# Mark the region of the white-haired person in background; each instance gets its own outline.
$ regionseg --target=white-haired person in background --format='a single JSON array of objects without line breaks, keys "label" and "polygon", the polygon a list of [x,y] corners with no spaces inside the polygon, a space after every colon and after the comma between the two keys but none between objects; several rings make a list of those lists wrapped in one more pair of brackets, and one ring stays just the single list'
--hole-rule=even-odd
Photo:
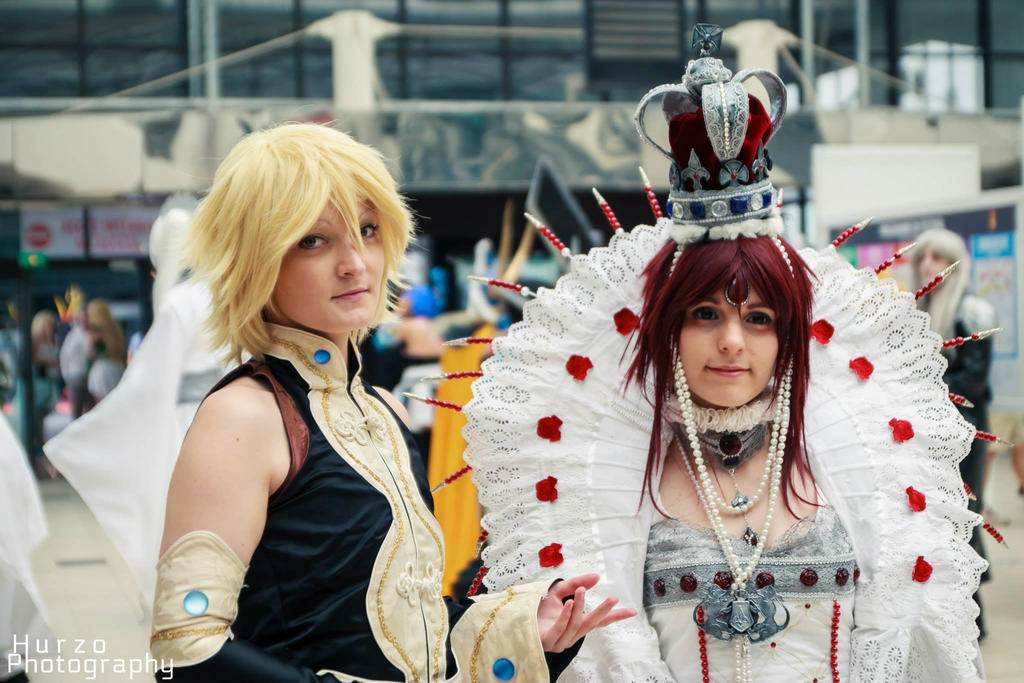
[{"label": "white-haired person in background", "polygon": [[[947,229],[935,228],[926,231],[916,238],[918,245],[912,253],[911,261],[916,279],[915,289],[924,286],[956,261],[960,262],[958,268],[946,277],[941,287],[919,300],[919,307],[929,313],[932,329],[946,340],[997,327],[996,313],[990,304],[969,291],[971,260],[963,237]],[[979,430],[990,431],[988,411],[992,395],[989,383],[993,338],[988,338],[943,350],[949,364],[943,378],[950,391],[963,396],[973,403],[973,407],[957,406],[964,417]],[[984,508],[984,483],[987,443],[976,439],[967,457],[960,462],[961,476],[977,498],[969,503],[971,511],[980,513]],[[982,557],[986,557],[981,538],[981,529],[976,527],[970,543]],[[984,637],[983,613],[979,613],[977,621],[982,637]],[[982,576],[982,582],[989,580],[987,571]],[[974,596],[980,605],[980,593]]]},{"label": "white-haired person in background", "polygon": [[203,283],[188,277],[181,257],[182,239],[197,200],[177,194],[166,202],[150,233],[150,258],[156,270],[152,296],[155,318],[116,387],[95,408],[44,445],[47,456],[81,496],[125,560],[139,584],[140,616],[147,621],[156,579],[155,567],[163,524],[164,501],[177,454],[200,401],[226,370],[217,353],[209,347],[200,329],[210,310],[209,290]]}]

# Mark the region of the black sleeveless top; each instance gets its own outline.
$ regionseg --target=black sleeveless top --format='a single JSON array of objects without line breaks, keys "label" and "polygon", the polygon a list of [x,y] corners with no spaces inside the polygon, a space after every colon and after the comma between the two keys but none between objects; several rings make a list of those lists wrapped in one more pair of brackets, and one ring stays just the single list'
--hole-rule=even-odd
[{"label": "black sleeveless top", "polygon": [[[245,374],[265,377],[273,387],[285,421],[292,450],[292,466],[283,485],[270,499],[263,535],[252,557],[238,601],[238,615],[232,627],[235,635],[263,649],[266,653],[313,670],[332,669],[372,679],[403,680],[403,675],[384,656],[373,635],[367,614],[366,596],[375,560],[393,520],[387,500],[332,449],[313,419],[308,400],[309,387],[288,361],[267,356],[264,362],[244,364],[224,378],[217,388]],[[411,434],[396,416],[409,453],[417,487],[432,512],[433,506],[424,466]],[[363,382],[367,394],[388,406],[372,387]],[[465,611],[449,602],[449,613]],[[349,371],[359,363],[350,354]],[[455,671],[453,659],[449,654],[450,672]]]}]

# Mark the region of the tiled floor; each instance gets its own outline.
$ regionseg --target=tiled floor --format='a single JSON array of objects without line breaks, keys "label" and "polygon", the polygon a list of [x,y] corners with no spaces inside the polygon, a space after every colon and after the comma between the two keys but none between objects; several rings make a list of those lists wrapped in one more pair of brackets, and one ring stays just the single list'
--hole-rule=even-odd
[{"label": "tiled floor", "polygon": [[[57,637],[65,639],[64,653],[69,657],[89,657],[111,668],[120,660],[129,668],[132,660],[145,658],[149,629],[149,614],[139,597],[127,569],[79,497],[65,482],[42,482],[41,487],[50,528],[50,538],[35,554],[34,563],[41,591],[49,609],[50,622]],[[991,506],[1011,522],[1001,528],[1010,548],[988,543],[994,577],[983,589],[989,635],[982,648],[989,681],[1000,683],[1024,681],[1024,650],[1021,646],[1024,626],[1024,497],[1017,495],[1014,477],[1006,455],[997,459],[992,472],[989,495]],[[32,680],[41,683],[66,683],[90,680],[86,673],[35,675]],[[108,672],[91,679],[107,683],[152,680],[152,675]],[[87,654],[68,653],[76,647]]]}]

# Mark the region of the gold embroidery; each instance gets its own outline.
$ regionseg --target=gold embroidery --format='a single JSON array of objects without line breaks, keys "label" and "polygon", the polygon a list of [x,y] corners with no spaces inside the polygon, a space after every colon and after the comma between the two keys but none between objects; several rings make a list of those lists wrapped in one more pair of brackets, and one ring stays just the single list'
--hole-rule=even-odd
[{"label": "gold embroidery", "polygon": [[[432,536],[443,566],[444,552],[443,541],[423,516],[421,510],[423,504],[422,499],[419,495],[413,495],[406,477],[406,470],[400,458],[398,444],[385,410],[378,406],[376,402],[367,400],[367,404],[377,413],[378,418],[385,424],[390,441],[395,462],[399,472],[402,485],[411,506],[422,524]],[[433,673],[434,681],[439,681],[441,669],[440,660],[440,651],[445,639],[445,634],[448,624],[446,619],[442,617],[434,650],[434,658],[437,665]],[[442,595],[438,591],[436,598],[443,614],[447,615],[447,608],[444,604]]]},{"label": "gold embroidery", "polygon": [[[279,339],[271,340],[292,351],[308,370],[317,376],[325,384],[325,388],[321,393],[321,402],[325,420],[335,440],[350,459],[363,469],[368,477],[378,484],[379,488],[389,501],[396,530],[395,542],[390,550],[382,572],[381,586],[391,570],[392,563],[404,537],[404,524],[397,503],[388,489],[386,484],[371,468],[356,457],[354,453],[344,446],[344,441],[330,417],[330,396],[333,391],[333,384],[329,376],[309,361],[301,348],[295,344]],[[378,590],[376,596],[378,623],[386,639],[398,652],[416,682],[422,680],[412,659],[385,622],[382,592]]]},{"label": "gold embroidery", "polygon": [[227,631],[229,625],[224,625],[205,627],[186,627],[174,629],[169,629],[153,633],[149,642],[168,640],[191,636],[196,636],[217,635]]},{"label": "gold embroidery", "polygon": [[480,632],[475,640],[470,660],[470,675],[471,683],[478,683],[479,679],[477,667],[480,649],[487,632],[494,621],[499,610],[509,604],[516,595],[514,589],[508,589],[506,597],[494,608],[482,626]]}]

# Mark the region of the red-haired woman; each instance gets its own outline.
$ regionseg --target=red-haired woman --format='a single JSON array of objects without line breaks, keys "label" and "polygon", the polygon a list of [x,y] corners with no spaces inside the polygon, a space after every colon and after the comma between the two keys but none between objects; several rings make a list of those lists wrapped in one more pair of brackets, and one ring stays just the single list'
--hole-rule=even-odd
[{"label": "red-haired woman", "polygon": [[[666,219],[647,187],[658,222],[614,234],[609,245],[572,258],[567,275],[524,307],[524,320],[498,341],[467,407],[467,454],[485,511],[487,583],[492,589],[589,567],[603,575],[601,587],[641,613],[592,635],[560,681],[916,681],[981,679],[972,596],[985,564],[967,543],[978,516],[969,512],[957,466],[976,434],[955,410],[943,382],[939,339],[910,297],[869,269],[855,270],[832,249],[796,251],[780,237],[783,227],[764,149],[785,113],[785,88],[775,75],[760,70],[733,75],[710,54],[721,32],[700,24],[694,34],[703,56],[691,62],[681,84],[659,86],[646,95],[637,112],[638,129],[650,143],[642,118],[647,102],[661,94],[669,132],[673,178]],[[769,109],[745,92],[740,82],[753,75],[769,93]]]}]

